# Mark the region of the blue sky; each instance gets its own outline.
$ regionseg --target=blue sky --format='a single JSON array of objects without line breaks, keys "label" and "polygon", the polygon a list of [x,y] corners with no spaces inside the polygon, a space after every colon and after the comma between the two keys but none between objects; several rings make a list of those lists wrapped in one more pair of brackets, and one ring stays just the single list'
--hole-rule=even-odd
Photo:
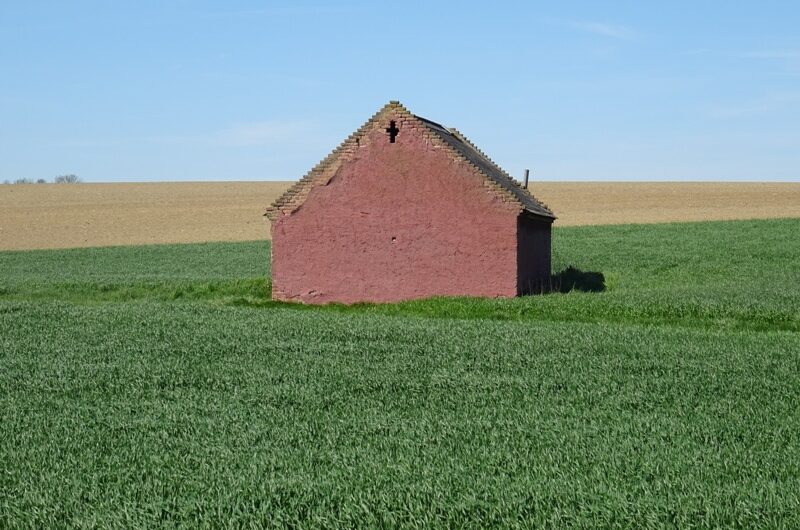
[{"label": "blue sky", "polygon": [[86,181],[222,180],[296,180],[391,98],[399,100],[415,113],[459,129],[509,172],[519,176],[527,166],[536,180],[800,180],[800,3],[792,1],[548,2],[400,2],[112,1],[41,2],[34,0],[0,4],[0,179],[47,178],[73,172]]}]

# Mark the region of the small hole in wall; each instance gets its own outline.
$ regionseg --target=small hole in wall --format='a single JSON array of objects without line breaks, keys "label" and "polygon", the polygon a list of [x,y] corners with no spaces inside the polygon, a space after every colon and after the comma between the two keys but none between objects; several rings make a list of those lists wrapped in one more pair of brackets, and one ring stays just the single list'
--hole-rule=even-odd
[{"label": "small hole in wall", "polygon": [[386,128],[386,132],[390,135],[389,136],[390,143],[395,143],[396,138],[399,132],[399,130],[396,126],[396,122],[392,119],[388,128]]},{"label": "small hole in wall", "polygon": [[392,237],[391,240],[392,243],[395,243],[397,238],[396,237]]}]

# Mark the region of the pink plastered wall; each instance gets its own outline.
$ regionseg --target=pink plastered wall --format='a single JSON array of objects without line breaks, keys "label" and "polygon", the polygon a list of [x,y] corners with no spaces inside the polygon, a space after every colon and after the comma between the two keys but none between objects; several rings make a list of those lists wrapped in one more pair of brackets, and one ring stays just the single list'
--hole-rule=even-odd
[{"label": "pink plastered wall", "polygon": [[[302,205],[288,215],[281,214],[272,226],[273,295],[275,299],[319,303],[384,302],[438,296],[515,296],[518,292],[518,263],[517,241],[519,205],[505,201],[487,187],[482,176],[455,159],[449,151],[433,144],[414,121],[388,116],[385,122],[360,136],[358,145],[328,170],[327,184],[314,187]],[[395,118],[399,132],[393,144],[384,129]]]}]

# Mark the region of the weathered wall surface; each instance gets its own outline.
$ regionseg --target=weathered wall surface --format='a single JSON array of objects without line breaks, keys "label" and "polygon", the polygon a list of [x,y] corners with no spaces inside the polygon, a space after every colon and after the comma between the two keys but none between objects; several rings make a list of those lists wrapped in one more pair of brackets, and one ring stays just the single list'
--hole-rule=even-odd
[{"label": "weathered wall surface", "polygon": [[549,283],[551,271],[551,223],[531,216],[523,214],[519,217],[517,225],[518,237],[518,250],[517,254],[518,274],[518,294],[522,295],[542,292],[544,288],[549,287]]},{"label": "weathered wall surface", "polygon": [[328,184],[313,188],[302,206],[289,215],[281,215],[273,225],[273,296],[278,299],[303,301],[309,303],[376,301],[382,302],[442,295],[513,296],[517,295],[517,223],[518,205],[502,201],[484,185],[483,179],[451,159],[449,152],[432,145],[414,125],[397,117],[398,134],[395,143],[390,143],[384,124],[364,134],[355,150],[347,155],[343,163],[331,168]]}]

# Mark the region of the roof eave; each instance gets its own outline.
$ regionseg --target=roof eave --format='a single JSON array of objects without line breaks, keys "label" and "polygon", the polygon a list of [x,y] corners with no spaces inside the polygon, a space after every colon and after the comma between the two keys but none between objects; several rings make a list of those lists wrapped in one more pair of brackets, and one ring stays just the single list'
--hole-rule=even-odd
[{"label": "roof eave", "polygon": [[528,208],[523,207],[521,211],[521,215],[528,215],[535,218],[547,221],[552,223],[558,218],[554,215],[535,211]]}]

